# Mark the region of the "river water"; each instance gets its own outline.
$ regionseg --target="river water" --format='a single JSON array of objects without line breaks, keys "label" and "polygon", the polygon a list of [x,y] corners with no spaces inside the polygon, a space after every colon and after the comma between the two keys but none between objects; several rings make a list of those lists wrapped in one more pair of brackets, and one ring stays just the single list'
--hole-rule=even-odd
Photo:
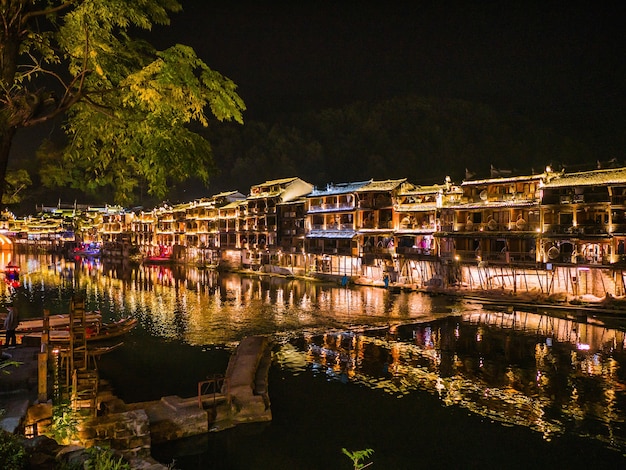
[{"label": "river water", "polygon": [[126,402],[152,400],[166,395],[195,396],[198,381],[225,371],[229,356],[243,336],[255,334],[270,335],[275,345],[268,383],[273,417],[272,423],[253,424],[153,448],[154,457],[165,464],[174,461],[177,469],[351,469],[353,464],[341,451],[372,449],[373,468],[395,469],[432,468],[587,468],[591,466],[626,465],[626,438],[626,322],[568,315],[553,317],[526,312],[492,309],[461,299],[415,293],[393,293],[380,288],[345,288],[337,285],[274,277],[244,276],[183,267],[107,265],[95,260],[65,260],[46,255],[13,255],[2,252],[0,258],[2,267],[11,259],[22,267],[22,286],[13,293],[3,285],[2,300],[14,299],[24,317],[41,315],[43,307],[54,313],[67,312],[70,297],[77,292],[87,299],[88,308],[101,310],[105,321],[133,315],[140,325],[124,339],[124,345],[99,359],[100,375],[111,383],[116,394]]}]

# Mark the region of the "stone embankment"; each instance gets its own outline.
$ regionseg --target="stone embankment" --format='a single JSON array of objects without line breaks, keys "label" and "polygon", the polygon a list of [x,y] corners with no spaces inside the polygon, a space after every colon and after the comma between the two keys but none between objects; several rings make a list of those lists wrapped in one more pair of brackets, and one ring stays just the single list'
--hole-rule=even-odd
[{"label": "stone embankment", "polygon": [[262,336],[253,336],[242,339],[235,353],[231,356],[224,378],[215,383],[219,388],[207,393],[200,392],[198,396],[187,398],[175,396],[164,397],[156,401],[126,404],[114,400],[104,404],[112,412],[133,412],[144,411],[148,419],[152,442],[158,443],[226,429],[246,423],[271,421],[272,417],[267,386],[269,368],[271,364],[271,346],[267,338]]},{"label": "stone embankment", "polygon": [[[267,386],[269,368],[271,364],[271,345],[265,336],[253,336],[242,340],[230,360],[224,377],[211,384],[200,383],[197,396],[186,398],[170,396],[154,401],[126,404],[105,387],[98,392],[98,413],[83,423],[79,431],[77,443],[85,447],[97,445],[113,449],[133,463],[133,467],[154,470],[164,468],[150,457],[152,444],[223,430],[240,424],[271,421],[272,417]],[[37,348],[18,347],[13,358],[23,364],[0,379],[0,406],[6,411],[0,423],[4,429],[10,432],[18,432],[28,426],[34,429],[50,424],[52,412],[51,403],[36,404],[37,392]],[[211,390],[203,385],[213,385]]]}]

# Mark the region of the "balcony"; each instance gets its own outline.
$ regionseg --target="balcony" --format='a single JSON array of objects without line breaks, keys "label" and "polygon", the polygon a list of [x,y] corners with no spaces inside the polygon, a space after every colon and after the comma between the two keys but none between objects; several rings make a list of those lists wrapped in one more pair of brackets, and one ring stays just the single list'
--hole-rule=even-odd
[{"label": "balcony", "polygon": [[608,225],[604,224],[597,224],[581,224],[574,226],[571,224],[544,224],[544,233],[560,234],[576,236],[585,235],[604,235],[608,234]]},{"label": "balcony", "polygon": [[481,252],[480,256],[476,251],[458,250],[455,253],[455,258],[459,261],[466,263],[477,263],[482,261],[494,264],[508,264],[512,263],[517,264],[532,264],[536,263],[535,254],[530,252]]},{"label": "balcony", "polygon": [[411,230],[429,232],[438,230],[436,224],[422,223],[404,223],[399,226],[399,230]]},{"label": "balcony", "polygon": [[[455,225],[454,230],[457,232],[497,232],[520,231],[527,231],[535,232],[540,227],[539,223],[529,223],[522,219],[515,222],[498,223],[493,219],[485,223],[473,223],[469,222],[464,224],[460,223]],[[449,225],[443,226],[442,224],[442,231],[450,231]]]}]

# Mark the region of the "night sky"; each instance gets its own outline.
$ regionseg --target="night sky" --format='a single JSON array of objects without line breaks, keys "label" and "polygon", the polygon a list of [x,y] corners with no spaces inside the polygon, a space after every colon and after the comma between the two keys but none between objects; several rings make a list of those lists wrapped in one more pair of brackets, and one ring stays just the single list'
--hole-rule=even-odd
[{"label": "night sky", "polygon": [[[521,114],[537,124],[583,141],[591,147],[599,144],[616,152],[611,155],[597,155],[601,161],[614,157],[621,162],[626,161],[626,53],[625,23],[618,2],[540,1],[463,1],[363,2],[294,0],[290,2],[182,0],[184,12],[173,15],[171,27],[155,27],[148,37],[160,49],[179,43],[190,45],[209,66],[233,80],[247,106],[244,120],[271,120],[282,113],[341,106],[359,100],[375,100],[408,93],[465,100],[489,105],[497,111]],[[14,159],[34,154],[36,140],[23,133],[14,146]]]},{"label": "night sky", "polygon": [[626,57],[625,24],[617,6],[609,2],[435,1],[392,2],[298,1],[289,2],[231,1],[219,6],[205,0],[183,1],[184,13],[175,15],[169,31],[155,30],[161,46],[172,40],[191,45],[209,65],[235,81],[248,106],[247,119],[267,118],[278,112],[338,106],[358,100],[385,98],[402,93],[457,98],[489,104],[500,110],[520,112],[549,125],[575,131],[606,133],[621,132],[626,118]]}]

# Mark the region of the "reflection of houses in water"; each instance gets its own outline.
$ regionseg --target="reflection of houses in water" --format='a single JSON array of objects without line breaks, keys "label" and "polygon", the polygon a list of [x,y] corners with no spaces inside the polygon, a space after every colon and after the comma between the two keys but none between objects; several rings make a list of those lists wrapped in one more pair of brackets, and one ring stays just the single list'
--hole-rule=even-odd
[{"label": "reflection of houses in water", "polygon": [[620,370],[624,361],[625,332],[564,318],[556,318],[530,313],[477,312],[420,324],[407,324],[361,333],[340,331],[305,338],[301,346],[311,367],[344,382],[348,380],[402,396],[420,389],[435,394],[447,405],[456,405],[498,421],[525,426],[542,433],[547,438],[570,429],[596,436],[600,440],[609,440],[618,447],[626,450],[626,437],[620,423],[626,418],[626,410],[622,405],[626,386]]},{"label": "reflection of houses in water", "polygon": [[500,329],[510,329],[534,335],[545,343],[570,343],[578,349],[593,352],[601,352],[607,348],[620,352],[624,350],[626,339],[626,332],[614,329],[609,329],[600,325],[577,321],[575,318],[559,317],[526,312],[473,311],[462,316],[463,321],[474,324],[496,327]]}]

